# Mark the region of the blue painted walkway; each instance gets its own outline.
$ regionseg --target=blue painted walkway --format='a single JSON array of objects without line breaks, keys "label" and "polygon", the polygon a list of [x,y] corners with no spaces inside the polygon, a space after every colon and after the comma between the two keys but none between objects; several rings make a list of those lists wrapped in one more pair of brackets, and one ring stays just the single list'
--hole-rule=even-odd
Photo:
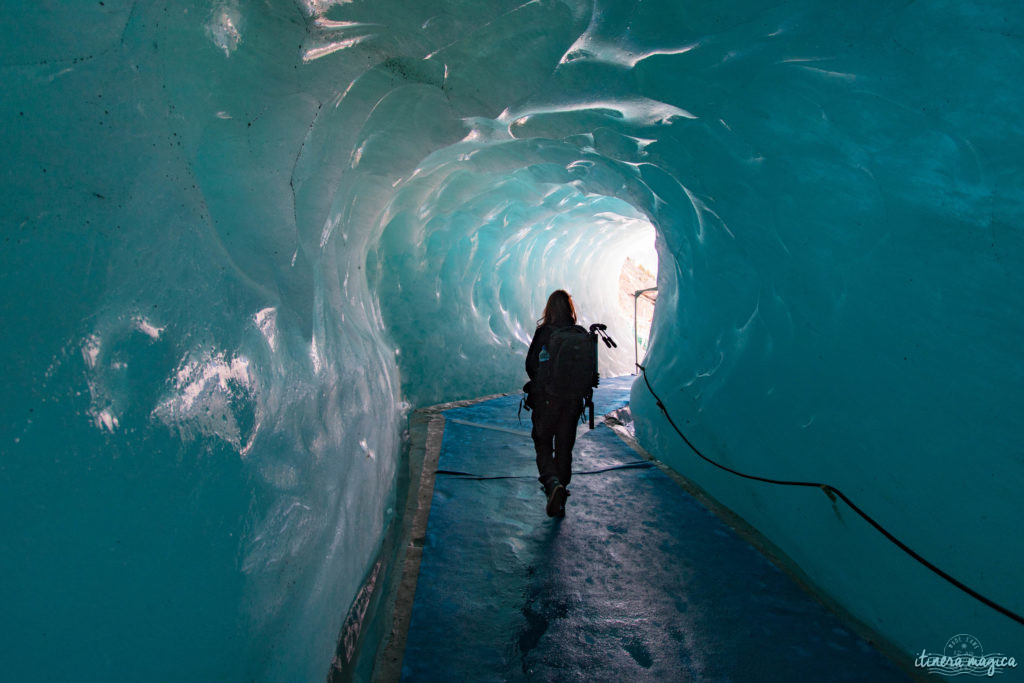
[{"label": "blue painted walkway", "polygon": [[[403,681],[603,680],[734,681],[905,681],[907,677],[655,466],[642,459],[604,424],[591,431],[581,427],[574,455],[574,475],[565,519],[547,518],[538,482],[527,413],[520,426],[516,418],[517,395],[445,411],[444,433],[402,669]],[[626,405],[632,377],[603,380],[595,399],[599,415]]]}]

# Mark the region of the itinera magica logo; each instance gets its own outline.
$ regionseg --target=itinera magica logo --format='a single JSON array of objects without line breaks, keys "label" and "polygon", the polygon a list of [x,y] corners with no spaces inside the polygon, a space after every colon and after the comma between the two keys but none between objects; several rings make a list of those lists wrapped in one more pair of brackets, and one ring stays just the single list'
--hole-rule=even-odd
[{"label": "itinera magica logo", "polygon": [[986,654],[978,639],[968,634],[958,634],[949,639],[941,653],[933,653],[923,650],[915,659],[914,665],[918,668],[925,668],[928,672],[948,676],[964,675],[985,676],[990,677],[1002,673],[1004,669],[1016,668],[1017,663],[1014,657],[996,652]]}]

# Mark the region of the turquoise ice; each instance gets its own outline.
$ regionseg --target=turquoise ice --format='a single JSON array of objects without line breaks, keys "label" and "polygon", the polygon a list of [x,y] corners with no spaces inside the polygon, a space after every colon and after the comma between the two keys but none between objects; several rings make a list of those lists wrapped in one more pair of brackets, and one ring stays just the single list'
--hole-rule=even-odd
[{"label": "turquoise ice", "polygon": [[[604,321],[619,341],[628,340],[633,321],[618,305],[618,271],[625,258],[657,247],[659,299],[645,365],[674,419],[706,453],[737,469],[771,477],[823,481],[838,487],[927,559],[996,602],[1021,614],[1020,482],[1024,479],[1024,306],[1024,133],[1021,129],[1024,13],[1018,2],[670,2],[666,0],[409,1],[13,2],[3,4],[0,115],[4,386],[0,436],[0,602],[4,609],[0,664],[10,680],[321,680],[330,665],[344,617],[372,568],[395,507],[406,417],[413,406],[519,389],[526,346],[549,290],[572,291],[586,322]],[[643,444],[764,533],[825,593],[908,655],[934,651],[955,634],[970,633],[991,649],[1024,658],[1024,628],[923,569],[819,490],[793,491],[735,479],[700,462],[680,443],[640,384],[631,401]],[[633,360],[629,342],[601,359],[606,372],[629,373]]]}]

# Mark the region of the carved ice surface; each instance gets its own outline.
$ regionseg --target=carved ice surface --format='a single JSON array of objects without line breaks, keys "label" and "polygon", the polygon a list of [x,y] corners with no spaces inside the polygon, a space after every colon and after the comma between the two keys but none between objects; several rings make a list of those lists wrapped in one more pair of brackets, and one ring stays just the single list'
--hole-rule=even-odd
[{"label": "carved ice surface", "polygon": [[[600,357],[605,373],[631,370],[630,312],[619,307],[618,268],[657,234],[659,298],[646,366],[669,411],[708,455],[752,474],[827,482],[842,490],[924,556],[982,593],[1020,613],[1020,507],[1024,314],[1024,148],[1019,120],[1024,16],[1018,2],[819,3],[580,0],[521,2],[242,0],[65,3],[57,10],[19,0],[4,5],[0,145],[6,151],[2,196],[5,386],[0,437],[0,602],[5,609],[2,662],[11,680],[43,680],[68,667],[85,680],[318,680],[328,669],[343,618],[373,565],[391,512],[405,416],[413,405],[519,389],[524,351],[548,291],[563,286],[575,295],[584,322],[605,321],[622,348]],[[928,573],[819,491],[772,488],[712,470],[687,452],[639,383],[632,394],[638,435],[649,448],[758,528],[839,604],[908,654],[968,631],[1001,652],[1024,654],[1024,629]]]}]

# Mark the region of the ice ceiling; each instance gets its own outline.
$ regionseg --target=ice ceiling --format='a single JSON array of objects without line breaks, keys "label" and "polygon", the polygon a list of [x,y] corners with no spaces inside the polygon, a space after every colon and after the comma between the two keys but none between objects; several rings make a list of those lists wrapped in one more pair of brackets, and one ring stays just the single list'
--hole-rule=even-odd
[{"label": "ice ceiling", "polygon": [[[5,2],[0,117],[4,163],[3,344],[6,359],[0,488],[4,668],[13,679],[33,681],[70,666],[83,679],[320,680],[328,668],[343,617],[372,565],[393,510],[404,420],[410,407],[519,388],[523,353],[547,293],[557,286],[573,292],[585,320],[607,322],[623,349],[601,359],[606,372],[631,370],[631,322],[617,306],[619,267],[657,235],[659,299],[647,361],[651,381],[692,440],[726,464],[770,477],[823,480],[841,488],[916,550],[989,597],[1020,612],[1022,429],[1024,147],[1020,119],[1024,13],[1017,2],[615,1],[134,2],[108,0],[67,4]],[[1008,654],[1024,655],[1024,629],[927,573],[818,491],[779,490],[730,478],[692,459],[638,384],[632,404],[643,443],[760,530],[841,606],[905,652],[937,647],[963,631]]]}]

